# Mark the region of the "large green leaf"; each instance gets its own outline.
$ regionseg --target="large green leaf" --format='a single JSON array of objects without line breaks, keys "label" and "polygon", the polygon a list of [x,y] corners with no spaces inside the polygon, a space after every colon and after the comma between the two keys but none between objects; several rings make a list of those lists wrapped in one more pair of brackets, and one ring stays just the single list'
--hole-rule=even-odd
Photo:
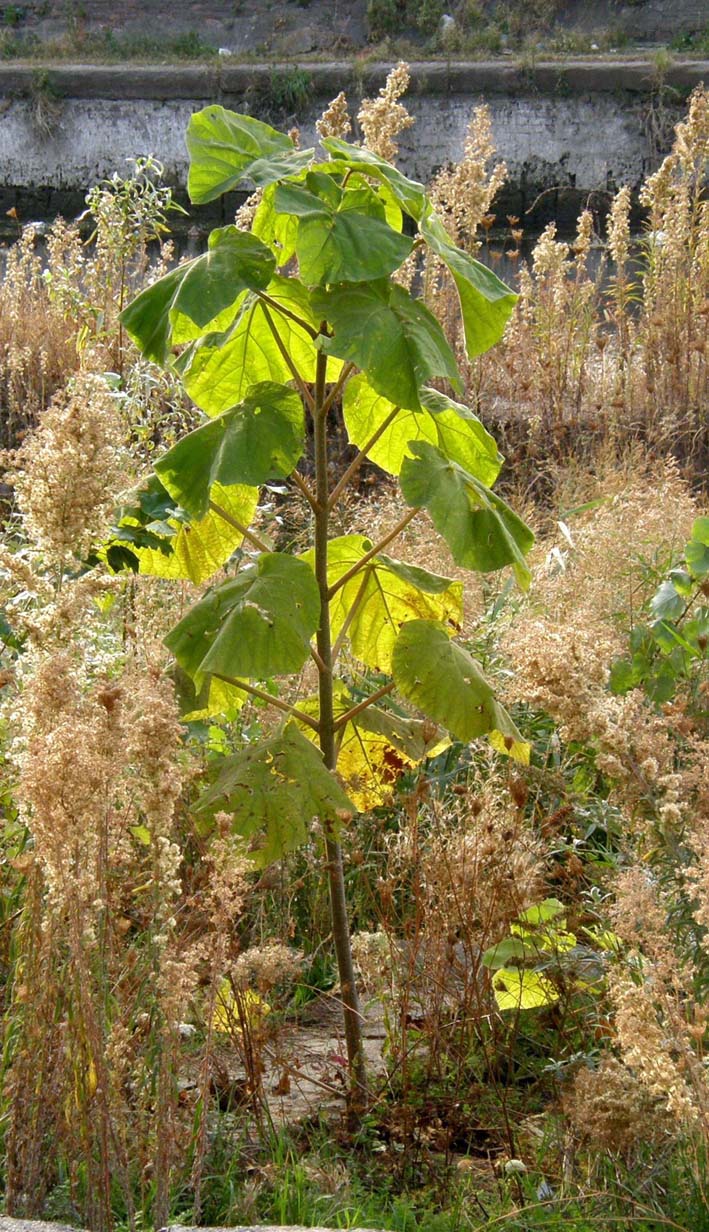
[{"label": "large green leaf", "polygon": [[[232,328],[220,334],[208,335],[188,348],[176,365],[189,395],[199,407],[212,416],[230,409],[246,397],[252,384],[267,381],[282,384],[292,380],[292,373],[266,319],[269,313],[280,338],[305,382],[314,382],[318,352],[312,338],[304,328],[291,318],[279,314],[276,308],[267,305],[256,295],[248,295]],[[314,328],[318,327],[311,305],[308,291],[297,280],[276,276],[267,288],[269,298]],[[329,379],[335,379],[342,366],[340,361],[332,360],[329,366]]]},{"label": "large green leaf", "polygon": [[395,167],[368,149],[350,144],[338,138],[328,138],[322,141],[322,145],[340,164],[371,178],[385,183],[394,195],[397,201],[407,214],[419,221],[430,208],[423,185],[408,178]]},{"label": "large green leaf", "polygon": [[263,553],[256,562],[233,578],[213,588],[188,613],[164,640],[180,665],[194,679],[198,689],[207,674],[232,678],[263,679],[300,670],[309,655],[310,641],[319,624],[320,602],[316,579],[310,566],[297,558],[277,553]]},{"label": "large green leaf", "polygon": [[436,528],[446,541],[457,565],[486,573],[512,564],[519,586],[526,589],[532,576],[524,557],[534,542],[534,534],[503,500],[455,462],[448,460],[439,449],[425,442],[416,442],[409,447],[413,456],[404,459],[400,475],[401,490],[408,504],[427,508]]},{"label": "large green leaf", "polygon": [[412,241],[391,228],[384,218],[384,206],[370,189],[343,192],[330,176],[312,171],[306,178],[305,186],[287,183],[277,186],[274,202],[277,211],[299,218],[296,246],[300,276],[307,285],[359,282],[382,278],[396,270],[411,252]]},{"label": "large green leaf", "polygon": [[187,130],[187,146],[190,158],[188,189],[191,201],[196,204],[208,203],[247,179],[256,187],[263,187],[306,166],[312,157],[313,150],[297,151],[291,138],[255,118],[227,110],[218,105],[211,105],[192,115]]},{"label": "large green leaf", "polygon": [[[149,545],[145,547],[142,536],[131,546],[130,551],[137,560],[139,574],[174,579],[187,579],[198,585],[209,579],[230,557],[243,541],[243,534],[212,509],[204,517],[188,523],[182,516],[168,516],[164,522],[150,524],[147,529],[151,532]],[[216,484],[211,493],[220,507],[243,526],[247,527],[253,518],[258,502],[258,488],[241,485],[226,487]],[[130,532],[131,525],[137,525],[136,519],[128,515],[121,524],[120,530]]]},{"label": "large green leaf", "polygon": [[[405,457],[409,455],[409,442],[426,441],[438,447],[446,457],[456,462],[488,486],[492,486],[498,475],[503,461],[494,439],[486,430],[472,411],[433,389],[424,388],[419,391],[420,409],[399,409],[392,421],[366,453],[369,458],[391,474],[399,475]],[[359,374],[348,382],[344,392],[343,407],[345,423],[350,441],[359,448],[364,447],[395,409],[394,405],[370,386],[364,374]]]},{"label": "large green leaf", "polygon": [[207,513],[213,485],[259,485],[269,480],[287,477],[298,462],[304,447],[304,415],[301,397],[287,386],[266,382],[252,387],[246,399],[232,409],[188,434],[159,460],[155,468],[166,489],[193,517],[201,518]]},{"label": "large green leaf", "polygon": [[229,225],[211,232],[206,253],[179,266],[142,292],[123,312],[121,318],[126,329],[146,357],[161,363],[166,362],[172,346],[201,336],[207,328],[214,330],[228,326],[236,313],[239,300],[245,290],[266,288],[275,271],[275,257],[258,238]]},{"label": "large green leaf", "polygon": [[441,258],[451,273],[458,292],[462,314],[468,355],[472,358],[486,351],[500,340],[518,297],[488,268],[467,254],[452,242],[440,218],[432,212],[420,222],[420,231],[433,251]]},{"label": "large green leaf", "polygon": [[197,812],[211,814],[218,811],[233,814],[233,831],[250,842],[250,856],[258,866],[264,867],[307,841],[311,822],[316,818],[337,825],[343,818],[355,812],[355,807],[334,776],[326,769],[320,753],[292,721],[280,732],[223,761],[216,783],[201,797]]},{"label": "large green leaf", "polygon": [[[379,554],[336,591],[330,602],[330,619],[332,635],[336,640],[347,621],[347,636],[353,654],[370,668],[390,673],[393,647],[402,625],[407,621],[417,619],[436,620],[448,625],[451,634],[459,629],[462,618],[462,587],[460,583]],[[372,548],[371,541],[360,535],[350,535],[334,539],[328,545],[328,579],[331,587]],[[312,564],[313,551],[305,554],[303,558]],[[354,615],[349,615],[356,602]]]},{"label": "large green leaf", "polygon": [[455,388],[460,388],[460,379],[453,354],[438,322],[423,304],[415,300],[400,286],[382,280],[365,285],[335,287],[328,291],[315,291],[312,296],[313,308],[333,326],[334,336],[322,345],[326,352],[354,363],[364,371],[371,386],[395,404],[405,408],[420,409],[419,389],[435,377],[447,378]]},{"label": "large green leaf", "polygon": [[528,763],[530,750],[507,712],[496,699],[492,687],[486,679],[479,665],[465,649],[450,640],[447,630],[439,624],[419,620],[404,624],[393,649],[392,669],[395,682],[402,695],[427,715],[444,726],[460,740],[468,741],[487,734],[494,747],[517,761]]}]

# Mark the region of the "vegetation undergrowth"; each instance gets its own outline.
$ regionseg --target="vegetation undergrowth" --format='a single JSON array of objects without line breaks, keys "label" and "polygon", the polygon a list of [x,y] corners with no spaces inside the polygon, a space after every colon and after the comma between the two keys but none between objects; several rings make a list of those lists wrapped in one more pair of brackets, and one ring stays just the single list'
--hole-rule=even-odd
[{"label": "vegetation undergrowth", "polygon": [[[254,120],[210,107],[192,119],[192,196],[199,201],[250,172],[257,192],[200,257],[176,263],[167,231],[173,202],[152,159],[91,190],[92,241],[82,244],[76,224],[56,222],[42,251],[31,228],[7,251],[0,291],[0,376],[5,474],[2,548],[2,893],[0,903],[3,1188],[7,1211],[106,1228],[259,1221],[407,1229],[700,1228],[706,1225],[707,1019],[709,523],[703,509],[707,446],[706,334],[709,317],[708,97],[695,91],[671,154],[643,189],[647,225],[639,249],[631,240],[627,189],[615,197],[604,242],[587,211],[570,246],[546,230],[526,267],[518,219],[507,220],[507,246],[520,264],[518,300],[474,258],[493,264],[494,197],[506,174],[495,162],[486,110],[474,113],[464,159],[425,190],[396,171],[397,137],[409,123],[402,64],[358,116],[364,143],[353,146],[343,95],[320,118],[318,156]],[[328,887],[335,879],[349,917],[332,925]],[[501,463],[491,433],[504,442],[503,501],[491,487]],[[341,732],[337,778],[333,773],[332,733]],[[349,1057],[340,1015],[349,1011]]]}]

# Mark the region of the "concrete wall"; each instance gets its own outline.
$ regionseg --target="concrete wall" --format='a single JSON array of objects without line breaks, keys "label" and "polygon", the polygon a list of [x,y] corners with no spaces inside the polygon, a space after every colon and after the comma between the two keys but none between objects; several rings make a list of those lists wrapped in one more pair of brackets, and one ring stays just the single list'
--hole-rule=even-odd
[{"label": "concrete wall", "polygon": [[[498,211],[521,214],[536,203],[531,224],[574,216],[580,202],[595,193],[599,209],[613,188],[625,182],[636,188],[669,148],[673,124],[681,117],[689,90],[702,79],[709,81],[709,62],[685,62],[672,66],[659,93],[651,64],[638,60],[621,63],[573,62],[544,64],[524,69],[507,62],[466,65],[432,63],[415,66],[408,104],[417,121],[402,137],[400,164],[413,177],[426,181],[441,164],[459,157],[472,107],[482,99],[490,105],[498,154],[507,161],[511,181]],[[264,115],[273,73],[294,70],[239,66],[160,68],[60,66],[39,79],[35,69],[0,66],[0,212],[15,206],[24,218],[80,208],[87,187],[116,170],[125,174],[129,158],[152,152],[164,163],[168,177],[176,186],[184,186],[187,164],[183,135],[191,112],[211,101]],[[314,141],[314,122],[328,100],[344,86],[355,112],[360,97],[377,91],[387,67],[373,66],[356,76],[351,65],[311,65],[309,101],[298,116],[279,115],[282,126],[300,123],[304,145]]]}]

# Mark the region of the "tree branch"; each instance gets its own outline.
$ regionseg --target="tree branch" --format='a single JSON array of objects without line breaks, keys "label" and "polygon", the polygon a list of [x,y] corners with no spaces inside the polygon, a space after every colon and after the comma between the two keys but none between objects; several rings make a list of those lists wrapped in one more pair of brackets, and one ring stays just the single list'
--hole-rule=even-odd
[{"label": "tree branch", "polygon": [[232,678],[217,672],[212,672],[214,677],[245,692],[304,723],[317,733],[319,733],[319,723],[311,716],[297,708],[247,682],[237,678]]},{"label": "tree branch", "polygon": [[243,525],[234,517],[215,502],[210,499],[209,507],[231,526],[242,534],[245,540],[249,541],[254,547],[263,552],[272,552],[271,547],[262,540],[247,527]]},{"label": "tree branch", "polygon": [[335,593],[372,560],[378,553],[397,537],[420,511],[420,507],[414,507],[405,515],[387,535],[376,544],[357,562],[329,588],[329,597],[331,600]]},{"label": "tree branch", "polygon": [[357,704],[344,714],[338,717],[335,723],[335,730],[342,728],[356,716],[385,696],[391,693],[395,688],[395,681],[390,681],[387,685],[383,686],[373,694]]},{"label": "tree branch", "polygon": [[370,449],[375,445],[399,412],[401,408],[396,406],[354,458],[343,474],[330,495],[328,506],[330,510],[334,508],[342,492],[365,459]]},{"label": "tree branch", "polygon": [[268,308],[264,306],[263,310],[265,318],[280,352],[290,371],[302,397],[312,412],[314,411],[315,403],[313,396],[303,380],[295,364],[277,330]]}]

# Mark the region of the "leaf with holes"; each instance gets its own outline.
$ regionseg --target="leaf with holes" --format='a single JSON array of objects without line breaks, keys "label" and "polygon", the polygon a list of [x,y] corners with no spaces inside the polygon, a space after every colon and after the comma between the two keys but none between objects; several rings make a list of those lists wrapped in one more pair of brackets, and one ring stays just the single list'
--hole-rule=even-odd
[{"label": "leaf with holes", "polygon": [[530,746],[522,737],[508,713],[497,700],[479,665],[465,649],[450,640],[447,630],[441,625],[416,619],[402,627],[394,647],[392,659],[392,671],[398,689],[406,699],[461,740],[469,741],[486,734],[497,750],[524,764],[529,762]]},{"label": "leaf with holes", "polygon": [[199,601],[167,636],[165,642],[185,672],[192,677],[198,690],[208,674],[227,678],[266,679],[272,676],[300,670],[309,655],[311,638],[317,630],[320,614],[319,592],[312,568],[301,560],[280,553],[263,553],[252,566],[245,568],[234,578],[215,586]]},{"label": "leaf with holes", "polygon": [[249,843],[249,855],[257,866],[264,867],[308,841],[310,822],[316,818],[331,825],[336,831],[343,818],[356,812],[354,804],[345,793],[335,776],[326,769],[320,753],[300,731],[294,722],[288,722],[282,731],[225,760],[216,781],[202,796],[197,807],[198,814],[213,815],[216,811],[232,814],[233,831]]}]

